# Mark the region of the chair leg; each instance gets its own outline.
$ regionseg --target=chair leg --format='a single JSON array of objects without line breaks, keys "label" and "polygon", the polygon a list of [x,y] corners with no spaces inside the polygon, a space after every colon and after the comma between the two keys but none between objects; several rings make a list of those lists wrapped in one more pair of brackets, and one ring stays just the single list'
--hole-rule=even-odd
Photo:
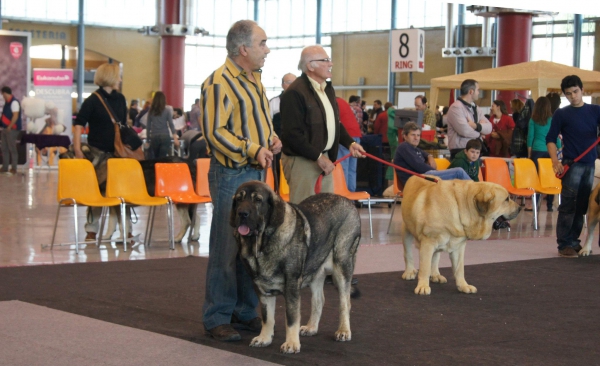
[{"label": "chair leg", "polygon": [[100,244],[101,243],[104,230],[104,227],[105,221],[108,215],[110,215],[110,207],[102,207],[101,213],[99,219],[99,229],[97,234],[96,235],[96,240],[98,248],[99,248]]},{"label": "chair leg", "polygon": [[150,206],[148,215],[147,224],[145,232],[145,237],[144,235],[145,240],[144,241],[144,245],[147,246],[149,245],[150,231],[151,225],[150,225],[152,214],[153,216],[153,212],[156,208],[156,206]]},{"label": "chair leg", "polygon": [[55,241],[55,237],[57,226],[57,224],[61,207],[62,205],[59,203],[56,215],[54,228],[53,232],[51,245],[50,250],[53,250],[53,248]]},{"label": "chair leg", "polygon": [[534,230],[538,230],[538,218],[537,201],[536,194],[533,194],[532,196],[533,206],[534,226]]},{"label": "chair leg", "polygon": [[169,197],[169,202],[167,206],[167,213],[169,221],[168,224],[169,239],[170,245],[170,249],[173,250],[175,249],[174,234],[174,229],[173,208],[173,204]]},{"label": "chair leg", "polygon": [[373,236],[373,231],[372,220],[371,203],[370,197],[369,196],[368,203],[369,216],[370,232],[370,237],[372,240]]},{"label": "chair leg", "polygon": [[78,229],[77,208],[77,204],[75,203],[73,204],[74,212],[74,223],[75,243],[76,247],[75,249],[77,255],[79,252],[79,248]]},{"label": "chair leg", "polygon": [[155,213],[155,206],[151,212],[151,217],[149,217],[149,226],[150,224],[149,232],[147,240],[147,245],[149,246],[151,242],[151,238],[152,236],[154,223]]},{"label": "chair leg", "polygon": [[389,234],[390,229],[396,206],[399,197],[397,194],[394,199],[394,204],[393,202],[392,210],[389,223],[388,225],[387,234]]},{"label": "chair leg", "polygon": [[127,244],[128,240],[127,233],[127,224],[126,205],[123,199],[120,205],[121,213],[121,222],[123,234],[123,238],[124,252],[128,251],[127,250]]}]

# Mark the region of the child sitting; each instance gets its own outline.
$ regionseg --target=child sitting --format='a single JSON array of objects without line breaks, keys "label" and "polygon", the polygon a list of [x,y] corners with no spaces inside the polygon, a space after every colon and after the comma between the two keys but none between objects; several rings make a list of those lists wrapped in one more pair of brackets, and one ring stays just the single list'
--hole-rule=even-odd
[{"label": "child sitting", "polygon": [[477,139],[472,139],[467,142],[466,148],[458,153],[450,164],[449,168],[459,167],[465,170],[471,179],[476,182],[479,182],[480,161],[479,159],[482,147],[481,140]]}]

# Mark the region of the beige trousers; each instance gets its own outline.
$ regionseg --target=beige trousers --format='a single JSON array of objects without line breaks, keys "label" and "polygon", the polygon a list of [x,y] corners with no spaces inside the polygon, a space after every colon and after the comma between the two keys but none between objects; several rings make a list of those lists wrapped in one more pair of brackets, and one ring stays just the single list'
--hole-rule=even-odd
[{"label": "beige trousers", "polygon": [[[282,153],[282,160],[283,173],[288,183],[290,190],[290,202],[296,204],[315,194],[314,190],[316,181],[322,170],[316,162],[299,156],[288,156]],[[323,177],[321,193],[333,193],[333,173]]]}]

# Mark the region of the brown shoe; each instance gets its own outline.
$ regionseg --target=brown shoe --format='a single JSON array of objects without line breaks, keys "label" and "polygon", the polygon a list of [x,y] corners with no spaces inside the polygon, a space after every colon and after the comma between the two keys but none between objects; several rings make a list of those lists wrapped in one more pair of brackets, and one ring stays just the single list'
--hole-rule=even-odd
[{"label": "brown shoe", "polygon": [[87,232],[87,234],[85,240],[86,241],[96,241],[96,233],[92,232]]},{"label": "brown shoe", "polygon": [[579,244],[578,244],[573,248],[575,252],[579,253],[582,249],[582,246]]},{"label": "brown shoe", "polygon": [[214,339],[225,342],[240,341],[241,337],[239,333],[229,324],[224,324],[211,329],[205,329],[205,334],[213,337]]},{"label": "brown shoe", "polygon": [[15,169],[10,169],[10,171],[9,172],[16,175],[17,174],[17,170]]},{"label": "brown shoe", "polygon": [[567,247],[558,251],[560,256],[562,257],[571,258],[578,258],[578,254],[573,247]]},{"label": "brown shoe", "polygon": [[246,330],[257,333],[260,333],[262,329],[262,320],[260,317],[256,317],[250,320],[246,321],[242,321],[238,319],[235,315],[232,315],[231,324],[234,329]]}]

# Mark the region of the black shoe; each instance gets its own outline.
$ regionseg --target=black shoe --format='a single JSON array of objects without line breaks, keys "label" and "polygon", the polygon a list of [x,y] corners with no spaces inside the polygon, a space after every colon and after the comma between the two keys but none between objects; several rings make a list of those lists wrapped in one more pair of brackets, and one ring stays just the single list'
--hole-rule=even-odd
[{"label": "black shoe", "polygon": [[575,251],[575,248],[571,247],[565,247],[564,249],[558,250],[559,256],[569,258],[578,258],[578,252]]},{"label": "black shoe", "polygon": [[235,329],[242,330],[246,330],[257,333],[260,333],[262,328],[262,321],[260,317],[256,317],[248,321],[242,321],[238,319],[235,315],[232,315],[231,322],[231,326]]},{"label": "black shoe", "polygon": [[225,342],[240,341],[241,337],[239,333],[229,324],[224,324],[211,329],[205,329],[205,334],[211,336],[216,340]]},{"label": "black shoe", "polygon": [[572,248],[578,253],[582,250],[582,246],[579,244],[578,244],[574,247]]},{"label": "black shoe", "polygon": [[547,208],[547,212],[553,212],[553,207],[552,206],[548,206]]},{"label": "black shoe", "polygon": [[503,216],[499,216],[493,224],[493,229],[496,230],[507,228],[510,228],[510,224]]}]

